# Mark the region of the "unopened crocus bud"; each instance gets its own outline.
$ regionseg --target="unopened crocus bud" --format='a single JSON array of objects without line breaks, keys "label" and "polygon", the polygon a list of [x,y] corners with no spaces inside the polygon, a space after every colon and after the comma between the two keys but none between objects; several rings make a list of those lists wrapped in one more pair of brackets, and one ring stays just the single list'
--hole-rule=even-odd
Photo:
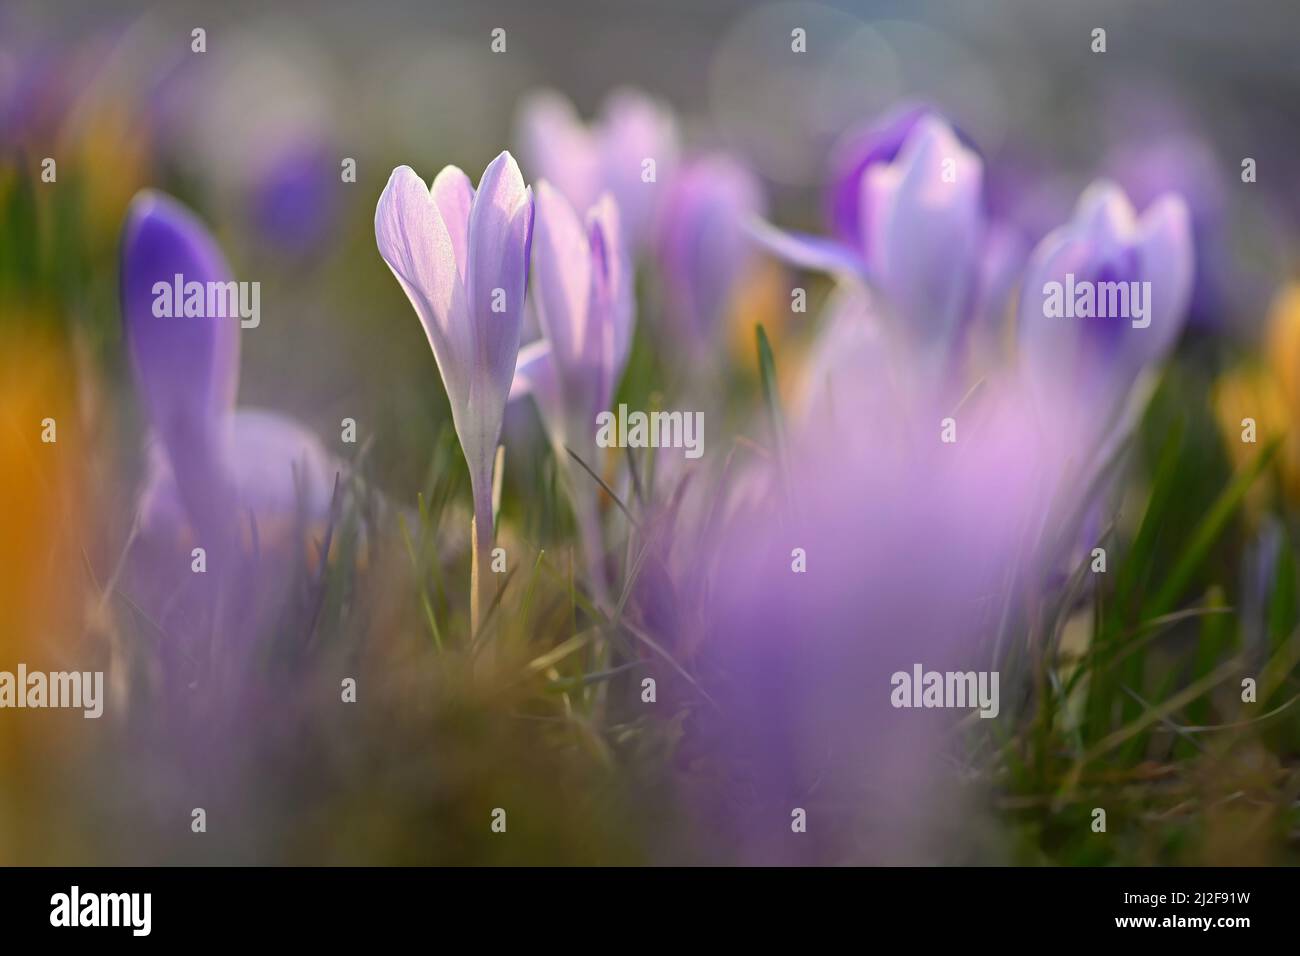
[{"label": "unopened crocus bud", "polygon": [[[444,167],[429,188],[407,165],[394,170],[377,204],[375,224],[378,250],[402,286],[423,325],[449,397],[455,427],[468,464],[474,500],[476,556],[484,561],[492,539],[492,485],[493,465],[507,398],[515,372],[528,271],[533,215],[532,190],[526,186],[513,156],[504,151],[485,169],[476,192],[467,175],[455,166]],[[479,573],[474,591],[478,609],[487,578]]]},{"label": "unopened crocus bud", "polygon": [[124,333],[137,386],[148,419],[165,449],[181,500],[192,521],[208,531],[221,525],[220,509],[230,507],[233,483],[224,454],[238,382],[240,323],[216,316],[185,317],[158,305],[174,298],[174,288],[191,283],[225,283],[234,279],[221,250],[204,225],[184,206],[159,192],[145,190],[129,206],[123,234],[121,261],[121,290]]},{"label": "unopened crocus bud", "polygon": [[575,452],[590,468],[597,468],[596,416],[608,410],[628,356],[634,318],[633,277],[613,198],[607,195],[587,213],[585,226],[565,197],[544,180],[538,186],[531,301],[544,337],[521,350],[511,396],[533,395],[562,470],[566,475],[597,598],[603,601],[605,586],[599,567],[601,549],[595,489],[588,476],[575,472],[568,450]]},{"label": "unopened crocus bud", "polygon": [[1081,197],[1072,220],[1043,239],[1032,254],[1022,286],[1018,335],[1022,366],[1044,407],[1058,409],[1067,419],[1055,422],[1056,430],[1087,446],[1093,445],[1112,427],[1141,371],[1165,358],[1180,334],[1191,294],[1194,256],[1189,213],[1184,200],[1171,194],[1158,199],[1139,217],[1122,190],[1104,180],[1088,188]]}]

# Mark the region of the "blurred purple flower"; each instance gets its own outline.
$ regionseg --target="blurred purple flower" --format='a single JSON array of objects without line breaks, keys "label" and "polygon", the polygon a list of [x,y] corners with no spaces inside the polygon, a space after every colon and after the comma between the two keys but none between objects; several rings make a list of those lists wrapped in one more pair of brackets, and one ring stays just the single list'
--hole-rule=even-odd
[{"label": "blurred purple flower", "polygon": [[1030,250],[1029,246],[1018,229],[995,221],[987,229],[978,266],[970,331],[975,343],[995,362],[1005,335],[1005,330],[1013,311],[1014,292],[1023,272]]},{"label": "blurred purple flower", "polygon": [[233,482],[225,452],[238,383],[240,339],[238,322],[218,318],[188,319],[154,315],[155,282],[170,286],[177,274],[186,282],[229,282],[233,276],[220,249],[200,221],[179,203],[159,193],[147,191],[136,196],[128,210],[122,244],[122,317],[135,379],[150,423],[161,441],[185,511],[204,537],[221,527],[231,505]]},{"label": "blurred purple flower", "polygon": [[1229,246],[1225,241],[1226,199],[1222,185],[1224,172],[1214,151],[1204,140],[1189,134],[1173,134],[1164,138],[1140,143],[1131,141],[1111,151],[1106,160],[1106,170],[1137,206],[1143,208],[1167,193],[1176,193],[1187,202],[1194,244],[1196,266],[1189,317],[1193,323],[1220,322],[1236,284]]},{"label": "blurred purple flower", "polygon": [[[896,709],[891,704],[891,676],[919,664],[936,671],[997,670],[999,629],[1014,618],[1026,548],[1042,510],[1048,466],[1024,397],[998,387],[962,411],[959,443],[941,444],[937,419],[920,427],[897,428],[907,409],[903,395],[879,392],[881,416],[843,409],[864,440],[846,446],[843,425],[818,416],[796,431],[791,504],[775,496],[738,510],[713,547],[713,597],[700,671],[716,708],[700,709],[692,748],[697,757],[717,766],[716,826],[730,833],[749,863],[924,862],[941,858],[936,825],[959,799],[956,776],[943,759],[949,733],[969,711]],[[809,813],[807,834],[790,834],[791,811],[799,806]],[[1001,684],[1001,710],[1010,709],[1011,681]],[[802,549],[807,570],[795,571],[795,549]]]},{"label": "blurred purple flower", "polygon": [[[329,518],[335,479],[343,468],[301,425],[269,411],[235,409],[239,364],[239,319],[219,316],[158,316],[154,312],[155,282],[170,287],[178,273],[186,283],[231,282],[231,272],[215,240],[199,220],[178,202],[157,192],[144,191],[131,202],[123,232],[121,262],[122,319],[132,370],[154,436],[138,510],[139,531],[128,575],[132,597],[167,638],[160,650],[170,679],[166,688],[184,713],[194,713],[185,691],[195,681],[215,679],[209,665],[220,654],[228,677],[241,672],[263,614],[273,613],[301,566],[310,536],[320,537]],[[192,547],[205,550],[206,574],[192,574]],[[220,650],[202,642],[220,638]]]},{"label": "blurred purple flower", "polygon": [[682,166],[674,176],[660,210],[657,241],[657,255],[666,289],[666,320],[690,355],[700,360],[713,353],[737,288],[753,268],[757,255],[748,229],[750,222],[765,213],[765,202],[760,184],[749,170],[729,156],[717,154],[694,159]]},{"label": "blurred purple flower", "polygon": [[865,165],[858,183],[858,235],[849,243],[783,233],[761,226],[757,236],[777,254],[799,265],[865,279],[885,294],[885,307],[895,318],[895,326],[914,347],[946,355],[953,350],[973,304],[985,227],[981,206],[983,164],[942,119],[926,111],[910,125],[893,160]]},{"label": "blurred purple flower", "polygon": [[[492,480],[494,460],[508,394],[515,375],[533,229],[533,198],[512,156],[504,151],[484,170],[477,193],[465,173],[455,166],[444,167],[429,188],[407,165],[395,169],[377,203],[375,223],[378,250],[397,278],[424,326],[450,401],[454,424],[469,468],[474,502],[475,543],[479,562],[486,559],[492,540]],[[477,575],[473,595],[481,603],[479,589],[487,586],[486,577]]]},{"label": "blurred purple flower", "polygon": [[[1141,371],[1163,359],[1176,343],[1186,314],[1193,281],[1194,259],[1189,211],[1183,199],[1167,194],[1148,207],[1140,219],[1121,189],[1102,180],[1088,188],[1081,197],[1072,220],[1043,239],[1032,254],[1021,290],[1018,336],[1022,366],[1042,406],[1062,415],[1056,430],[1079,447],[1093,446],[1113,427]],[[1065,283],[1072,274],[1074,283],[1150,283],[1145,327],[1137,327],[1129,317],[1070,318],[1045,315],[1048,283]]]},{"label": "blurred purple flower", "polygon": [[270,528],[294,515],[304,494],[309,517],[320,518],[328,511],[335,469],[329,455],[298,424],[268,411],[235,411],[239,369],[239,320],[222,317],[158,317],[153,310],[155,282],[171,286],[177,273],[188,283],[230,282],[233,277],[218,245],[200,221],[182,205],[161,193],[146,191],[136,196],[128,210],[122,244],[122,315],[131,364],[148,419],[160,443],[152,457],[141,522],[146,529],[182,515],[199,534],[216,538],[238,512],[251,512],[260,525]]},{"label": "blurred purple flower", "polygon": [[598,599],[605,600],[605,581],[600,569],[602,553],[595,487],[587,476],[575,473],[567,449],[571,449],[595,470],[599,468],[596,441],[596,415],[609,409],[628,356],[634,319],[633,274],[625,251],[615,201],[607,194],[587,213],[586,230],[568,200],[544,180],[538,183],[531,301],[544,337],[521,349],[510,397],[532,394],[566,479]]},{"label": "blurred purple flower", "polygon": [[830,175],[825,197],[825,219],[833,235],[842,243],[849,246],[858,246],[869,232],[862,225],[871,213],[862,203],[862,180],[870,167],[894,162],[905,141],[922,118],[938,114],[927,103],[905,105],[895,109],[879,120],[851,133],[835,146],[830,159]]},{"label": "blurred purple flower", "polygon": [[[589,125],[584,125],[571,102],[554,90],[531,94],[521,105],[516,124],[516,139],[525,162],[538,178],[546,180],[568,199],[574,209],[585,210],[593,207],[605,191],[613,194],[630,246],[640,248],[649,241],[662,186],[670,179],[678,158],[678,136],[675,118],[668,107],[637,91],[621,88],[607,95],[598,118]],[[654,181],[645,181],[646,160],[654,162]]]},{"label": "blurred purple flower", "polygon": [[338,209],[337,168],[333,152],[322,138],[308,137],[285,142],[278,148],[270,150],[253,178],[250,201],[253,223],[268,247],[278,252],[306,256],[327,246]]}]

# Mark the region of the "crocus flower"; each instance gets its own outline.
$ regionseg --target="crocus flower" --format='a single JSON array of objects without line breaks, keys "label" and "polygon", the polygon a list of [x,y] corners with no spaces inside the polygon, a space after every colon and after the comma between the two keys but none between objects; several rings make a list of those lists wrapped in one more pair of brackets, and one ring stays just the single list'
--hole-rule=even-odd
[{"label": "crocus flower", "polygon": [[592,586],[599,602],[605,599],[605,583],[600,564],[602,551],[595,492],[588,476],[575,474],[568,448],[594,469],[598,468],[597,414],[608,410],[628,356],[634,319],[633,278],[620,229],[618,211],[613,199],[606,194],[587,214],[585,228],[567,199],[545,180],[537,186],[537,216],[534,247],[532,304],[544,336],[521,350],[510,397],[532,394],[569,485],[569,490],[591,572]]},{"label": "crocus flower", "polygon": [[1142,142],[1130,141],[1114,149],[1107,157],[1106,171],[1138,206],[1143,206],[1170,192],[1180,195],[1188,205],[1197,266],[1189,309],[1189,321],[1201,324],[1222,322],[1224,309],[1241,280],[1236,276],[1231,251],[1224,238],[1227,225],[1227,202],[1223,186],[1225,169],[1209,144],[1194,134],[1184,133]]},{"label": "crocus flower", "polygon": [[533,224],[533,198],[512,156],[504,151],[486,167],[476,192],[467,175],[455,166],[444,167],[428,188],[409,166],[396,167],[378,201],[375,220],[377,246],[416,310],[430,343],[450,401],[454,424],[469,468],[474,504],[475,523],[471,618],[476,629],[485,604],[487,577],[479,569],[491,549],[493,462],[518,353]]},{"label": "crocus flower", "polygon": [[717,154],[694,159],[682,166],[674,176],[660,210],[657,240],[657,258],[665,282],[667,323],[691,359],[704,360],[714,352],[740,284],[752,272],[756,252],[747,228],[750,221],[763,214],[765,204],[760,184],[750,171],[728,156]]},{"label": "crocus flower", "polygon": [[171,483],[183,509],[203,537],[218,530],[232,505],[233,481],[225,455],[238,383],[240,338],[238,321],[216,318],[165,318],[154,315],[155,283],[170,287],[176,275],[200,283],[231,281],[232,273],[214,239],[192,213],[165,195],[147,190],[136,197],[128,210],[122,245],[122,312],[124,331],[138,390],[150,422],[165,454],[153,460],[170,470]]},{"label": "crocus flower", "polygon": [[153,309],[156,282],[170,286],[178,273],[188,283],[230,282],[233,276],[217,243],[199,220],[177,201],[152,190],[138,194],[128,210],[122,244],[122,313],[131,364],[148,419],[157,438],[142,518],[146,530],[167,515],[184,518],[201,534],[231,520],[231,508],[250,511],[267,528],[274,526],[305,503],[310,515],[318,518],[328,510],[336,467],[317,441],[297,423],[269,411],[234,408],[239,376],[240,323],[237,317],[158,317]]},{"label": "crocus flower", "polygon": [[[637,248],[649,241],[662,184],[668,182],[677,161],[678,137],[675,120],[669,108],[635,90],[619,89],[608,94],[597,119],[584,126],[572,103],[554,90],[532,94],[520,107],[515,136],[528,167],[564,195],[576,210],[590,209],[604,192],[611,192],[619,210],[622,225],[631,244]],[[647,161],[653,161],[653,179],[649,179]]]},{"label": "crocus flower", "polygon": [[867,163],[858,179],[858,234],[849,242],[782,233],[768,227],[759,227],[758,236],[772,251],[795,264],[866,280],[883,293],[885,310],[892,314],[894,329],[919,350],[946,356],[954,349],[964,322],[969,317],[977,281],[985,224],[980,205],[983,163],[939,116],[927,112],[912,122],[893,161]]},{"label": "crocus flower", "polygon": [[[1055,425],[1065,440],[1093,447],[1113,425],[1140,373],[1163,358],[1176,343],[1185,317],[1193,282],[1193,247],[1188,207],[1180,197],[1165,194],[1139,217],[1120,188],[1101,180],[1083,193],[1071,222],[1046,236],[1033,252],[1022,286],[1018,335],[1022,364],[1043,407],[1065,417]],[[1046,314],[1049,293],[1058,287],[1067,296],[1069,288],[1098,290],[1100,283],[1126,283],[1130,315],[1085,318]],[[1144,316],[1138,318],[1136,294],[1142,294]]]},{"label": "crocus flower", "polygon": [[[154,437],[139,505],[138,600],[177,644],[164,652],[192,659],[197,617],[214,614],[219,603],[247,624],[252,590],[271,595],[293,577],[273,570],[301,555],[309,531],[319,536],[328,520],[335,480],[342,468],[301,425],[270,411],[236,408],[241,327],[239,317],[157,315],[155,284],[171,288],[177,274],[187,283],[227,283],[233,278],[222,252],[202,223],[177,201],[155,191],[143,191],[130,203],[123,232],[121,259],[122,320],[133,374]],[[205,549],[206,574],[191,574],[191,548]],[[274,563],[256,561],[258,555],[278,556]],[[230,627],[232,633],[248,634],[252,627]]]},{"label": "crocus flower", "polygon": [[829,179],[824,198],[825,218],[833,236],[846,246],[857,247],[866,233],[863,227],[864,216],[870,216],[862,201],[862,179],[870,167],[891,163],[896,159],[905,141],[920,120],[936,112],[928,104],[919,103],[900,106],[877,121],[852,132],[836,145],[831,155]]}]

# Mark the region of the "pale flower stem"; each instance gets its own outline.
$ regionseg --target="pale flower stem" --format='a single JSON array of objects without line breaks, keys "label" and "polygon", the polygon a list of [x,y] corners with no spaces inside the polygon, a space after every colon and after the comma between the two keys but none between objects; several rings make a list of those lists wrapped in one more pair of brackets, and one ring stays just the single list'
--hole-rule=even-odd
[{"label": "pale flower stem", "polygon": [[609,614],[613,610],[604,573],[604,550],[598,508],[591,495],[575,494],[573,498],[574,515],[581,543],[594,605]]},{"label": "pale flower stem", "polygon": [[472,550],[470,610],[472,638],[478,639],[481,622],[492,601],[492,578],[489,565],[491,558],[493,535],[493,521],[491,495],[491,480],[473,482],[474,514],[471,525]]},{"label": "pale flower stem", "polygon": [[[604,572],[604,551],[598,504],[594,495],[574,495],[574,512],[582,547],[593,602],[597,608],[605,614],[612,615],[614,608],[610,598]],[[593,670],[602,672],[609,668],[609,643],[603,632],[593,641],[592,652],[594,661]],[[608,682],[600,682],[594,686],[586,689],[592,700],[593,716],[598,719],[603,718]]]}]

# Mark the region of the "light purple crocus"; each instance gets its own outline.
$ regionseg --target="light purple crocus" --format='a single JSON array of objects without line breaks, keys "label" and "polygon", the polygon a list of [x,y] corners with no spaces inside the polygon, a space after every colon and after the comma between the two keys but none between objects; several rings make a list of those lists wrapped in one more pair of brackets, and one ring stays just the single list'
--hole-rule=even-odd
[{"label": "light purple crocus", "polygon": [[[1021,365],[1042,408],[1055,410],[1053,431],[1077,446],[1083,456],[1113,427],[1140,373],[1164,358],[1176,343],[1186,316],[1193,283],[1194,255],[1189,211],[1182,198],[1169,193],[1152,203],[1140,217],[1122,191],[1112,183],[1100,180],[1083,192],[1071,221],[1043,238],[1033,253],[1022,285],[1018,334]],[[1046,314],[1050,282],[1065,286],[1071,276],[1076,290],[1104,283],[1123,283],[1148,293],[1143,319],[1128,315],[1082,318]],[[1137,311],[1130,299],[1129,313]]]},{"label": "light purple crocus", "polygon": [[775,253],[798,265],[868,281],[884,295],[882,306],[893,318],[892,326],[918,351],[945,356],[955,349],[959,334],[970,313],[976,292],[985,227],[981,204],[983,163],[942,118],[928,112],[914,119],[892,161],[867,163],[857,182],[858,234],[847,242],[779,232],[771,227],[759,226],[758,237]]},{"label": "light purple crocus", "polygon": [[491,549],[493,464],[507,398],[515,374],[533,229],[533,198],[512,155],[504,151],[486,167],[476,192],[467,175],[454,165],[443,168],[429,188],[409,166],[395,168],[377,204],[375,223],[378,250],[397,278],[423,324],[449,397],[454,423],[469,469],[474,502],[475,552],[471,616],[476,629],[484,603],[487,576],[478,572]]},{"label": "light purple crocus", "polygon": [[[516,125],[516,140],[528,168],[562,193],[576,210],[590,209],[606,191],[614,195],[624,229],[631,245],[639,248],[649,241],[662,186],[669,181],[678,157],[678,135],[674,116],[667,106],[633,89],[616,89],[606,97],[599,115],[589,124],[584,124],[570,101],[555,91],[534,92],[521,105]],[[648,182],[647,160],[653,161],[654,177]]]},{"label": "light purple crocus", "polygon": [[737,289],[753,268],[757,256],[747,225],[765,212],[765,201],[759,181],[746,167],[725,154],[711,154],[687,162],[675,173],[660,211],[657,232],[657,257],[665,288],[665,319],[691,360],[704,361],[714,354]]},{"label": "light purple crocus", "polygon": [[596,415],[609,409],[628,356],[634,320],[633,275],[625,249],[615,201],[607,194],[587,213],[585,227],[568,200],[544,179],[537,186],[537,214],[533,247],[533,292],[530,300],[544,337],[521,349],[510,397],[532,394],[566,479],[598,603],[606,600],[606,585],[601,567],[602,549],[595,489],[590,477],[576,472],[567,448],[578,454],[588,466],[599,471]]}]

